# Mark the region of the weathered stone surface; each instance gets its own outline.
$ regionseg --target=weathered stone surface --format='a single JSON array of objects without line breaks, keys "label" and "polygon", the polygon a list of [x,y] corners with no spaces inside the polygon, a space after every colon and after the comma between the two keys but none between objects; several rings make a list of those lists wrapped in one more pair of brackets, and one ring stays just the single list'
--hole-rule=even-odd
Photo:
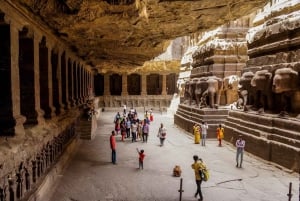
[{"label": "weathered stone surface", "polygon": [[199,31],[211,29],[250,13],[263,6],[268,0],[256,0],[235,2],[235,0],[218,1],[202,0],[189,1],[163,0],[150,0],[146,1],[142,0],[114,0],[116,1],[108,0],[104,1],[94,0],[69,0],[65,1],[51,0],[19,0],[13,2],[23,6],[27,11],[31,12],[43,21],[81,57],[90,64],[98,68],[129,67],[141,66],[145,61],[149,60],[163,52],[167,47],[170,39],[190,34]]}]

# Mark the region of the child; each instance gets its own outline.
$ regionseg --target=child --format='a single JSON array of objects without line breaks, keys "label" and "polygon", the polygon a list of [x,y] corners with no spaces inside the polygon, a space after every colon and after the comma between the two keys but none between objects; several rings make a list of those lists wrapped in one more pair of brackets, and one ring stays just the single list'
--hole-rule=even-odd
[{"label": "child", "polygon": [[139,151],[138,147],[137,150],[137,151],[139,155],[139,169],[143,169],[143,161],[145,156],[144,151],[143,149]]}]

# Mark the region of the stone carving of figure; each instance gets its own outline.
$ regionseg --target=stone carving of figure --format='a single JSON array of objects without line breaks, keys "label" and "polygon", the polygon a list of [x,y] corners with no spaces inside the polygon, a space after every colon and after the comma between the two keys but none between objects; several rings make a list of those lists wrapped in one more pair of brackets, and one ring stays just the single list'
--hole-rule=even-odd
[{"label": "stone carving of figure", "polygon": [[219,78],[215,76],[209,76],[207,81],[208,87],[206,91],[204,92],[204,96],[208,96],[209,100],[209,105],[211,108],[215,108],[219,105],[220,101],[221,90],[223,86],[223,79]]},{"label": "stone carving of figure", "polygon": [[201,106],[200,107],[204,105],[206,101],[206,98],[204,98],[202,99],[203,94],[205,90],[207,90],[208,85],[207,81],[207,77],[203,77],[198,79],[197,80],[195,91],[196,102],[197,106]]},{"label": "stone carving of figure", "polygon": [[266,70],[259,70],[261,71],[257,71],[251,81],[251,86],[254,87],[255,95],[254,106],[258,108],[268,109],[272,109],[273,108],[272,91],[272,73]]},{"label": "stone carving of figure", "polygon": [[238,95],[238,90],[239,80],[240,80],[239,76],[235,75],[232,75],[225,77],[223,82],[223,89],[225,93],[226,99],[226,104],[232,104],[236,99],[237,101]]},{"label": "stone carving of figure", "polygon": [[278,69],[275,71],[275,75],[273,79],[272,87],[272,91],[277,94],[280,94],[280,103],[281,114],[285,114],[287,111],[291,109],[291,105],[292,103],[289,98],[290,97],[291,97],[294,92],[300,88],[299,85],[299,81],[298,72],[297,72],[290,68],[280,68],[282,69]]},{"label": "stone carving of figure", "polygon": [[238,92],[238,94],[240,98],[238,102],[240,104],[236,107],[244,108],[248,103],[252,104],[253,102],[253,90],[251,85],[251,81],[254,76],[254,73],[252,72],[244,72],[242,76],[239,81]]}]

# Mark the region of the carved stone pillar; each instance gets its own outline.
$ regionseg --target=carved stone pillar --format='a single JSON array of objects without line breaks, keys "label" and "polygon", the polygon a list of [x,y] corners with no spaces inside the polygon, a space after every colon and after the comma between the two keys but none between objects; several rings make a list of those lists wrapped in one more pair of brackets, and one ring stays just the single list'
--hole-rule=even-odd
[{"label": "carved stone pillar", "polygon": [[71,105],[69,97],[69,81],[70,83],[69,76],[70,75],[69,68],[69,59],[68,55],[69,56],[67,52],[66,51],[65,58],[65,62],[66,62],[65,66],[66,66],[65,70],[66,70],[65,74],[66,78],[65,77],[66,83],[65,87],[66,87],[65,91],[66,95],[65,94],[66,100],[66,109],[70,109]]},{"label": "carved stone pillar", "polygon": [[110,74],[106,73],[105,75],[104,73],[104,96],[110,96],[111,95],[110,92]]},{"label": "carved stone pillar", "polygon": [[128,96],[127,85],[127,79],[128,77],[126,73],[123,73],[122,76],[122,94],[120,95],[124,96]]},{"label": "carved stone pillar", "polygon": [[166,82],[166,74],[163,74],[162,77],[162,94],[160,95],[167,95]]},{"label": "carved stone pillar", "polygon": [[53,87],[52,70],[52,64],[51,60],[53,44],[52,42],[47,41],[48,53],[48,82],[49,90],[48,88],[49,92],[48,90],[49,96],[49,106],[51,109],[51,116],[50,114],[51,118],[52,118],[56,116],[54,104],[53,106]]},{"label": "carved stone pillar", "polygon": [[25,136],[25,132],[23,124],[25,123],[26,119],[25,117],[21,115],[20,100],[20,87],[19,66],[19,29],[21,29],[22,28],[13,22],[11,22],[10,24],[11,50],[10,48],[11,52],[10,51],[11,57],[11,84],[12,106],[12,112],[13,118],[15,121],[14,131],[16,136],[19,137],[23,137]]},{"label": "carved stone pillar", "polygon": [[146,83],[147,79],[147,74],[142,73],[144,74],[141,75],[142,79],[141,84],[142,85],[141,88],[141,96],[143,96],[147,95],[147,81]]},{"label": "carved stone pillar", "polygon": [[58,87],[59,101],[60,109],[60,113],[61,113],[65,112],[64,107],[65,107],[62,100],[62,79],[61,75],[62,77],[61,71],[62,69],[61,64],[62,60],[61,59],[63,52],[63,51],[60,46],[59,48],[58,55],[58,64],[57,69],[58,67],[57,71]]},{"label": "carved stone pillar", "polygon": [[39,59],[39,44],[42,38],[42,35],[36,32],[34,34],[34,74],[34,85],[35,103],[35,109],[37,113],[37,118],[38,124],[43,124],[45,123],[44,114],[45,114],[43,110],[41,109],[40,100],[40,82],[39,84],[40,78]]}]

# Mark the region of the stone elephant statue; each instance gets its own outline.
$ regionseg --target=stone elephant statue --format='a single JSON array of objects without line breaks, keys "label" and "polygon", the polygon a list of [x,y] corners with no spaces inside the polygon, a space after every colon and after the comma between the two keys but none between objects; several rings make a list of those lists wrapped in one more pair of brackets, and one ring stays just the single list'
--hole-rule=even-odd
[{"label": "stone elephant statue", "polygon": [[285,112],[291,110],[292,106],[292,102],[290,98],[294,92],[300,88],[299,85],[299,79],[298,72],[290,68],[283,68],[275,70],[275,73],[272,84],[272,90],[275,94],[279,94],[280,96],[280,102],[279,106],[277,103],[277,107],[282,111],[280,112]]},{"label": "stone elephant statue", "polygon": [[237,107],[243,107],[247,105],[248,104],[253,104],[253,99],[254,101],[253,94],[254,96],[253,88],[251,85],[251,81],[254,76],[254,73],[252,72],[244,72],[242,76],[239,81],[238,90],[238,94],[241,100],[242,100],[239,106]]},{"label": "stone elephant statue", "polygon": [[208,105],[212,108],[217,108],[220,102],[221,91],[223,87],[223,79],[219,78],[215,76],[210,76],[208,77],[207,78],[207,82],[208,86],[207,90],[203,93],[203,96],[208,96],[208,100],[209,104]]},{"label": "stone elephant statue", "polygon": [[223,79],[223,90],[225,94],[226,101],[225,103],[226,105],[231,104],[237,100],[238,98],[238,89],[240,77],[236,75],[231,75],[224,78]]},{"label": "stone elephant statue", "polygon": [[273,109],[272,84],[272,73],[271,73],[267,70],[259,70],[261,71],[257,71],[251,81],[251,85],[254,89],[254,107],[256,108],[266,110],[264,109],[271,110]]},{"label": "stone elephant statue", "polygon": [[185,83],[184,94],[184,104],[188,104],[190,99],[190,81],[186,81]]},{"label": "stone elephant statue", "polygon": [[190,81],[190,85],[189,90],[190,96],[189,105],[194,105],[196,101],[195,93],[196,85],[196,84],[198,80],[198,78],[194,78]]},{"label": "stone elephant statue", "polygon": [[203,107],[204,106],[205,108],[206,104],[205,104],[206,102],[204,96],[203,98],[203,93],[207,90],[208,86],[207,79],[209,78],[205,77],[200,77],[202,78],[198,78],[196,85],[195,92],[196,102],[197,106]]}]

